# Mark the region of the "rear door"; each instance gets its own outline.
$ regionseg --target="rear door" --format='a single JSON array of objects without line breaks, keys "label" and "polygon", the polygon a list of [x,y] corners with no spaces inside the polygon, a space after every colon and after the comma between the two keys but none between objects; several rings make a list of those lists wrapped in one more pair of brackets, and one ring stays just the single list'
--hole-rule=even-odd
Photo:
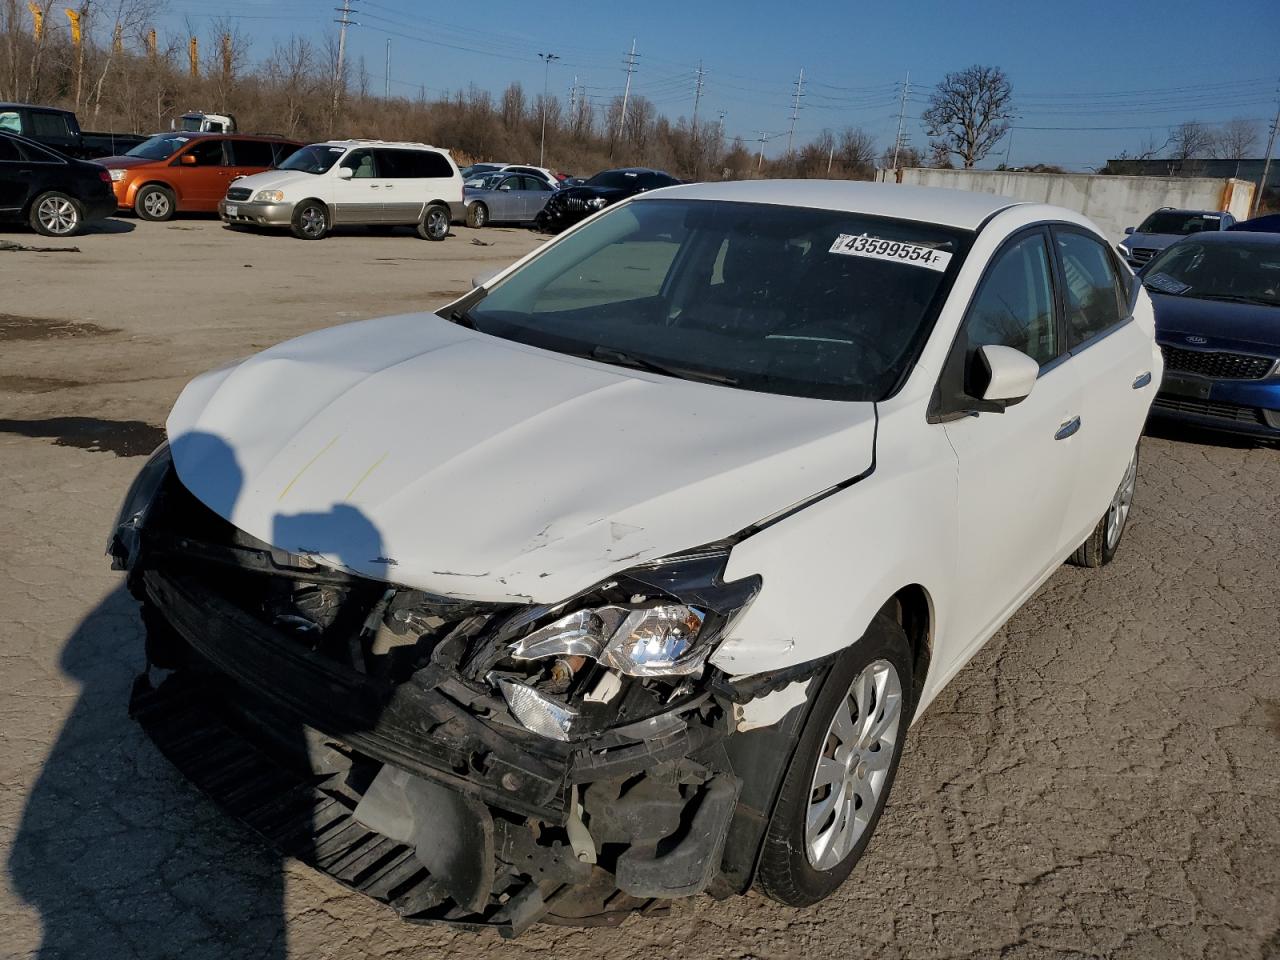
[{"label": "rear door", "polygon": [[[1072,500],[1079,443],[1073,424],[1078,412],[1079,386],[1062,344],[1056,283],[1048,230],[1040,225],[1013,235],[994,256],[970,304],[939,386],[942,426],[958,460],[957,530],[959,547],[956,575],[954,629],[967,643],[957,654],[966,659],[1006,618],[1050,568],[1058,563],[1062,540],[1062,519]],[[974,378],[976,349],[992,343],[1012,347],[1040,362],[1040,374],[1028,398],[1001,411],[973,412],[969,398],[981,392]]]},{"label": "rear door", "polygon": [[1079,468],[1075,490],[1065,516],[1064,532],[1071,545],[1079,545],[1102,517],[1129,463],[1156,388],[1152,339],[1132,317],[1129,283],[1124,283],[1108,245],[1088,231],[1063,224],[1051,228],[1065,310],[1065,337],[1071,364],[1082,385],[1080,408],[1081,425],[1076,444]]},{"label": "rear door", "polygon": [[522,178],[524,183],[523,198],[523,220],[533,220],[539,214],[554,191],[552,187],[539,177],[526,175]]},{"label": "rear door", "polygon": [[60,111],[32,109],[27,113],[28,136],[36,141],[53,147],[63,152],[75,155],[81,148],[80,136],[69,115]]},{"label": "rear door", "polygon": [[370,224],[383,222],[382,182],[378,177],[374,150],[370,148],[359,148],[348,151],[335,170],[345,168],[353,171],[351,179],[336,178],[334,182],[334,222],[341,224]]},{"label": "rear door", "polygon": [[[231,178],[231,168],[226,157],[225,142],[222,138],[198,138],[185,150],[179,153],[170,163],[170,172],[178,197],[178,209],[186,211],[198,211],[207,212],[216,210],[218,201],[224,197]],[[183,158],[194,158],[193,162]]]}]

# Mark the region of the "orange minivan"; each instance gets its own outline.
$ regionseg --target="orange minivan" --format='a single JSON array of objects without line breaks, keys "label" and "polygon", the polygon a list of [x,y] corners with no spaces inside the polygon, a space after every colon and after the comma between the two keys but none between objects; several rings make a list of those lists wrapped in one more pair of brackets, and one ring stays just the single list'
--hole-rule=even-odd
[{"label": "orange minivan", "polygon": [[277,166],[303,145],[299,142],[268,136],[175,131],[154,136],[120,156],[95,161],[108,168],[119,209],[132,211],[144,220],[163,221],[171,219],[176,212],[215,212],[231,181],[239,177],[263,172]]}]

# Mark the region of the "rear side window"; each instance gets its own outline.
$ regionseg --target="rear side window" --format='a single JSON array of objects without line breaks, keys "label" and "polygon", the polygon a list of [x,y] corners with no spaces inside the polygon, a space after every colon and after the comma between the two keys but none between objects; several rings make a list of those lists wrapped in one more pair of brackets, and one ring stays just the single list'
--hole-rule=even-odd
[{"label": "rear side window", "polygon": [[1119,323],[1124,317],[1121,287],[1107,248],[1095,238],[1074,232],[1054,231],[1062,269],[1066,310],[1067,349],[1073,349],[1085,341]]},{"label": "rear side window", "polygon": [[1060,352],[1055,318],[1051,263],[1044,235],[1037,231],[1015,242],[1001,252],[989,270],[970,308],[965,323],[966,357],[984,345],[1004,345],[1026,353],[1043,366],[1056,358]]},{"label": "rear side window", "polygon": [[522,180],[522,189],[529,191],[549,191],[550,187],[545,182],[534,176],[525,176],[521,178]]},{"label": "rear side window", "polygon": [[228,142],[232,155],[232,165],[250,167],[271,167],[275,161],[271,143],[266,141],[240,140],[235,140]]},{"label": "rear side window", "polygon": [[60,140],[70,139],[73,135],[65,115],[57,113],[37,112],[33,111],[30,116],[33,137]]},{"label": "rear side window", "polygon": [[380,174],[390,178],[420,179],[448,177],[452,177],[452,170],[443,155],[434,151],[399,149],[386,149],[377,151]]}]

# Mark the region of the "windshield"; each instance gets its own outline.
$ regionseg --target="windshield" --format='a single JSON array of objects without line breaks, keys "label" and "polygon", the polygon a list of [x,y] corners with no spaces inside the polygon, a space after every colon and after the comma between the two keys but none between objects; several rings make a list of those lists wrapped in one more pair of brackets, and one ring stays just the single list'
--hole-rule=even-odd
[{"label": "windshield", "polygon": [[466,181],[465,186],[475,189],[494,189],[499,181],[506,174],[498,173],[488,173],[474,176]]},{"label": "windshield", "polygon": [[1220,230],[1221,216],[1217,214],[1208,214],[1173,211],[1158,211],[1149,216],[1135,232],[1149,234],[1162,234],[1187,235],[1209,230]]},{"label": "windshield", "polygon": [[126,156],[136,157],[151,160],[163,160],[169,158],[190,141],[190,138],[174,134],[160,134],[150,138],[127,151]]},{"label": "windshield", "polygon": [[1154,292],[1197,299],[1237,300],[1280,306],[1280,244],[1239,242],[1223,243],[1184,240],[1170,247],[1151,262],[1143,276],[1144,285]]},{"label": "windshield", "polygon": [[773,393],[846,400],[877,400],[892,392],[929,334],[945,280],[955,271],[966,234],[956,230],[840,212],[771,205],[690,200],[650,200],[623,205],[559,241],[492,289],[464,318],[482,332],[570,354]]},{"label": "windshield", "polygon": [[595,175],[585,182],[587,186],[609,188],[630,188],[641,182],[641,174],[629,172],[606,171]]},{"label": "windshield", "polygon": [[322,145],[311,145],[298,150],[279,166],[279,170],[292,170],[315,174],[322,174],[328,171],[344,153],[347,148]]}]

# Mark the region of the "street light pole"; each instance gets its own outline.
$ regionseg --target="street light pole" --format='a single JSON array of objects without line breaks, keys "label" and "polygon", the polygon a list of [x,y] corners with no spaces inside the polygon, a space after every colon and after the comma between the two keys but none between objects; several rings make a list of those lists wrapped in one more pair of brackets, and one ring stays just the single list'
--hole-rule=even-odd
[{"label": "street light pole", "polygon": [[545,139],[549,80],[549,68],[552,61],[560,59],[558,55],[551,53],[539,53],[538,57],[544,61],[544,92],[542,106],[541,138],[540,145],[539,166],[544,166],[545,152]]}]

